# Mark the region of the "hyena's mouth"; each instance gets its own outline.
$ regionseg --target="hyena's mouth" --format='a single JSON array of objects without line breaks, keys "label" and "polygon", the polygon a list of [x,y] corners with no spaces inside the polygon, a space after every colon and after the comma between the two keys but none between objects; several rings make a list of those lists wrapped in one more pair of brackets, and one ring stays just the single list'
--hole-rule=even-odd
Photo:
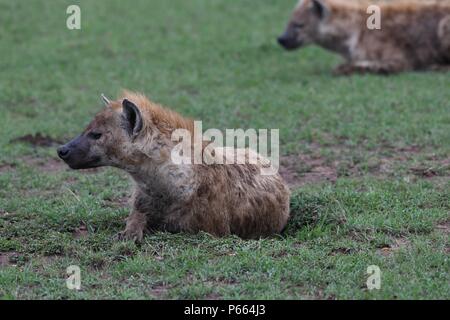
[{"label": "hyena's mouth", "polygon": [[61,146],[57,151],[59,157],[72,169],[84,169],[93,168],[101,166],[101,158],[97,156],[92,157],[88,157],[85,153],[75,149],[65,146]]},{"label": "hyena's mouth", "polygon": [[93,154],[91,147],[91,143],[88,138],[84,135],[80,135],[66,144],[58,148],[57,151],[58,156],[72,169],[86,169],[91,168],[98,167],[102,165],[101,160],[101,156],[98,154]]},{"label": "hyena's mouth", "polygon": [[280,46],[281,46],[288,51],[291,51],[296,49],[302,46],[302,41],[298,41],[294,39],[285,37],[283,36],[281,36],[277,39]]},{"label": "hyena's mouth", "polygon": [[83,162],[78,161],[64,160],[68,165],[70,168],[75,170],[82,169],[89,169],[98,167],[102,166],[99,156],[94,158],[86,161],[81,161]]}]

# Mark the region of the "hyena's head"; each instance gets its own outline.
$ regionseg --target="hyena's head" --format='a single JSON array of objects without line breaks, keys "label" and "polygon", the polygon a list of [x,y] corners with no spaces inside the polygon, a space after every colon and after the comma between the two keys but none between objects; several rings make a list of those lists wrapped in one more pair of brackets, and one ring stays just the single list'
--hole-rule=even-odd
[{"label": "hyena's head", "polygon": [[112,166],[124,168],[124,164],[133,164],[139,157],[139,151],[132,142],[139,134],[143,127],[143,122],[140,110],[134,103],[126,99],[119,102],[110,102],[106,97],[102,96],[107,107],[99,112],[83,132],[77,137],[57,149],[58,156],[68,164],[73,169],[84,169],[105,166]]},{"label": "hyena's head", "polygon": [[293,50],[305,45],[315,42],[320,32],[320,28],[322,24],[326,23],[326,19],[329,13],[329,9],[326,3],[326,0],[300,0],[296,7],[286,28],[283,34],[278,37],[278,43],[287,50]]}]

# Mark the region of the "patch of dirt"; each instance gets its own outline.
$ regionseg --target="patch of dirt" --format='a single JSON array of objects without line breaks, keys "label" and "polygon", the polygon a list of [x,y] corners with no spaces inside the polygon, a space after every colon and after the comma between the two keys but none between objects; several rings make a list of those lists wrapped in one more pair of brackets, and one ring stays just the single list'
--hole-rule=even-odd
[{"label": "patch of dirt", "polygon": [[1,208],[0,209],[0,217],[5,217],[10,215],[13,213],[10,213],[5,210]]},{"label": "patch of dirt", "polygon": [[[67,165],[61,160],[54,158],[38,158],[34,156],[25,156],[18,159],[24,162],[27,166],[39,168],[39,170],[50,172],[59,171],[67,168]],[[0,165],[0,173],[9,171],[16,170],[17,165],[13,163],[4,163]]]},{"label": "patch of dirt", "polygon": [[9,259],[7,255],[2,253],[0,253],[0,266],[5,266],[10,265]]},{"label": "patch of dirt", "polygon": [[9,172],[15,170],[15,166],[16,167],[14,164],[10,164],[6,163],[4,164],[0,164],[0,173],[7,172]]},{"label": "patch of dirt", "polygon": [[450,158],[441,159],[432,154],[418,166],[413,167],[409,167],[409,162],[417,158],[418,154],[425,152],[420,146],[412,146],[397,148],[384,143],[376,149],[366,149],[360,146],[350,146],[343,141],[337,145],[324,146],[314,143],[307,145],[307,152],[301,154],[282,156],[280,160],[280,166],[279,173],[291,187],[299,187],[308,184],[312,184],[325,182],[334,183],[339,177],[346,176],[354,177],[369,174],[374,176],[383,177],[398,174],[400,168],[408,181],[419,178],[438,178],[443,176],[447,177],[450,176]]},{"label": "patch of dirt", "polygon": [[341,254],[351,254],[355,252],[355,250],[350,248],[340,247],[341,248],[336,248],[332,250],[330,254],[333,256]]},{"label": "patch of dirt", "polygon": [[[283,249],[282,250],[278,250],[270,254],[274,259],[283,258],[289,255],[287,251],[288,250]],[[234,253],[231,253],[227,255],[233,256],[237,255]]]},{"label": "patch of dirt", "polygon": [[[209,279],[209,280],[202,282],[206,285],[212,286],[214,287],[221,286],[234,285],[240,283],[235,279],[231,278],[227,278],[224,276],[217,276],[217,277]],[[191,275],[190,278],[188,280],[193,281],[193,277]]]},{"label": "patch of dirt", "polygon": [[445,171],[449,169],[450,169],[450,158],[440,160],[436,162],[431,166],[422,166],[414,167],[410,168],[410,171],[417,176],[419,176],[425,178],[432,178],[432,177],[445,175]]},{"label": "patch of dirt", "polygon": [[32,167],[37,168],[42,171],[49,172],[55,172],[64,170],[68,168],[66,164],[61,160],[54,158],[38,158],[30,156],[27,156],[22,158],[22,159],[28,166]]},{"label": "patch of dirt", "polygon": [[410,242],[408,239],[404,238],[398,238],[394,240],[392,244],[386,244],[382,246],[379,250],[377,250],[378,253],[384,256],[388,256],[403,248],[410,246]]},{"label": "patch of dirt", "polygon": [[302,300],[334,300],[337,298],[333,295],[325,295],[324,290],[323,288],[318,288],[311,292],[301,285],[291,285],[287,284],[288,290],[291,294],[291,295],[295,296],[299,295],[300,296]]},{"label": "patch of dirt", "polygon": [[36,133],[35,135],[29,134],[13,139],[9,142],[14,143],[27,143],[33,146],[38,147],[49,147],[61,145],[62,143],[61,141],[43,134],[41,133]]},{"label": "patch of dirt", "polygon": [[208,294],[202,299],[207,300],[218,300],[222,299],[222,296],[220,294],[216,293],[211,293],[209,294]]},{"label": "patch of dirt", "polygon": [[445,222],[437,225],[436,228],[438,231],[444,233],[445,235],[449,235],[450,233],[450,220],[449,220]]},{"label": "patch of dirt", "polygon": [[121,197],[104,199],[105,205],[112,208],[119,208],[126,207],[129,205],[130,197],[128,196],[123,196]]},{"label": "patch of dirt", "polygon": [[170,287],[165,285],[155,285],[157,286],[153,286],[150,291],[151,295],[157,298],[158,299],[163,299],[165,296],[167,292]]},{"label": "patch of dirt", "polygon": [[[49,172],[54,172],[66,170],[70,170],[70,169],[65,162],[59,159],[55,158],[40,158],[33,156],[26,156],[21,158],[21,160],[31,167],[37,168],[42,171]],[[102,170],[102,168],[94,168],[90,169],[85,169],[79,170],[81,173],[90,174],[96,173]]]},{"label": "patch of dirt", "polygon": [[0,266],[12,266],[16,265],[18,256],[18,253],[16,252],[0,252]]},{"label": "patch of dirt", "polygon": [[89,232],[88,231],[87,226],[85,224],[81,224],[79,227],[75,228],[75,229],[72,233],[73,237],[76,239],[83,238],[87,237]]},{"label": "patch of dirt", "polygon": [[27,262],[31,262],[33,265],[33,270],[36,270],[36,272],[46,272],[48,266],[56,262],[62,256],[54,255],[36,255],[38,256],[29,257],[27,258]]},{"label": "patch of dirt", "polygon": [[332,164],[327,164],[325,158],[314,157],[307,155],[292,155],[283,157],[280,160],[280,164],[279,173],[290,186],[296,187],[311,183],[317,183],[326,181],[331,182],[335,182],[337,178],[337,172],[336,167]]},{"label": "patch of dirt", "polygon": [[41,256],[37,258],[37,261],[40,261],[38,262],[44,265],[47,265],[54,262],[56,260],[62,256],[54,255],[47,255],[45,256]]}]

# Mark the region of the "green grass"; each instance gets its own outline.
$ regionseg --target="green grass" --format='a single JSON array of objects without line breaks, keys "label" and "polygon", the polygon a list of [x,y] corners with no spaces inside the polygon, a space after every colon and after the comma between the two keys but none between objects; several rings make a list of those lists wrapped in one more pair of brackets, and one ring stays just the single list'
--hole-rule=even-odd
[{"label": "green grass", "polygon": [[[0,112],[0,297],[4,299],[61,298],[164,298],[385,299],[450,299],[449,277],[450,145],[450,73],[407,73],[390,77],[369,76],[333,77],[330,70],[341,60],[337,57],[314,46],[292,54],[283,51],[275,44],[275,38],[282,30],[295,1],[158,0],[125,2],[120,0],[78,1],[82,11],[82,30],[66,30],[66,8],[72,1],[22,1],[0,0]],[[248,242],[234,237],[216,239],[206,234],[192,235],[159,233],[147,237],[141,246],[112,240],[113,235],[122,229],[128,210],[124,203],[129,193],[129,181],[123,173],[113,169],[103,169],[93,173],[70,171],[56,159],[54,147],[40,147],[10,141],[23,135],[40,133],[64,141],[78,134],[101,107],[100,92],[114,97],[122,87],[144,92],[154,100],[203,122],[204,128],[279,128],[282,155],[306,154],[337,171],[336,182],[312,180],[293,190],[291,220],[283,236]],[[81,267],[82,291],[72,291],[65,287],[66,269],[70,264]],[[382,273],[381,289],[369,291],[366,287],[368,265],[378,265]],[[299,163],[291,168],[300,178],[308,176],[314,165]]]}]

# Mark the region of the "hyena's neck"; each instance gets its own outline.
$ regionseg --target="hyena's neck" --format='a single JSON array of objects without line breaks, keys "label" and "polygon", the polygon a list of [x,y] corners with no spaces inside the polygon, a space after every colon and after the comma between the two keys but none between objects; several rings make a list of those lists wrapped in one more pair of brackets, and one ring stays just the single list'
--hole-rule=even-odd
[{"label": "hyena's neck", "polygon": [[188,198],[192,193],[195,188],[196,179],[193,166],[189,164],[176,164],[172,161],[171,154],[173,147],[170,143],[159,147],[157,151],[147,155],[147,157],[143,163],[129,172],[134,181],[139,191],[149,196],[158,198],[162,196],[165,198],[169,198],[175,201]]},{"label": "hyena's neck", "polygon": [[317,44],[326,49],[337,53],[350,60],[353,55],[359,40],[361,20],[359,19],[351,19],[342,17],[342,19],[337,19],[332,23],[321,25],[316,40]]},{"label": "hyena's neck", "polygon": [[194,175],[191,169],[184,165],[165,164],[157,168],[153,166],[147,167],[147,169],[131,175],[136,185],[138,192],[156,201],[160,201],[157,199],[166,199],[164,202],[171,205],[177,203],[181,204],[187,202],[195,191],[196,189],[196,179],[193,178]]}]

